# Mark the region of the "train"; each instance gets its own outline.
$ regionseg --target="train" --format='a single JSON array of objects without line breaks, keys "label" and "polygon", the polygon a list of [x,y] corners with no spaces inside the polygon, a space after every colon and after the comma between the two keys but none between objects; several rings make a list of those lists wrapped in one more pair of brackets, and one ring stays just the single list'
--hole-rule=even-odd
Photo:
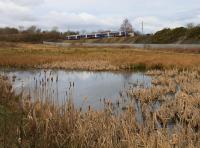
[{"label": "train", "polygon": [[90,34],[74,35],[66,36],[66,40],[73,40],[88,39],[98,39],[105,38],[118,37],[133,36],[134,36],[134,33],[131,33],[120,31],[119,32],[117,31],[113,32],[104,32],[100,33],[102,32]]}]

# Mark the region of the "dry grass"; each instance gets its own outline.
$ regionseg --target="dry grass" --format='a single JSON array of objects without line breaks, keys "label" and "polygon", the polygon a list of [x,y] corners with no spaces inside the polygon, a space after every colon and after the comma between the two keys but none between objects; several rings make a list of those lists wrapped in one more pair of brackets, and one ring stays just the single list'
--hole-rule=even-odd
[{"label": "dry grass", "polygon": [[191,53],[179,53],[172,51],[171,52],[150,50],[135,49],[123,47],[119,48],[101,47],[60,47],[50,46],[38,44],[22,44],[18,43],[14,44],[4,43],[0,48],[0,66],[3,67],[31,68],[59,68],[77,70],[121,70],[147,68],[158,68],[185,67],[197,67],[200,63],[200,55]]},{"label": "dry grass", "polygon": [[[1,116],[1,129],[3,129],[0,136],[0,142],[7,147],[70,147],[95,147],[99,148],[104,147],[114,148],[119,147],[157,147],[161,148],[180,147],[200,147],[200,89],[200,70],[196,69],[192,71],[187,70],[181,71],[177,69],[172,70],[156,71],[148,71],[147,74],[153,76],[152,87],[146,89],[143,85],[134,86],[128,90],[128,93],[131,98],[126,110],[119,115],[115,115],[112,107],[113,103],[111,101],[103,111],[95,111],[89,106],[87,111],[84,112],[78,109],[76,109],[69,99],[63,106],[57,106],[48,101],[42,103],[39,99],[31,103],[29,99],[16,98],[11,91],[11,88],[9,84],[5,79],[0,79],[0,86],[1,90],[0,97],[0,105],[4,108],[1,110],[8,110],[1,115],[6,115],[10,114],[10,116]],[[142,123],[138,121],[136,103],[141,110]],[[15,115],[13,110],[18,113]]]},{"label": "dry grass", "polygon": [[[88,147],[100,147],[107,147],[111,148],[120,147],[166,147],[200,147],[200,76],[200,71],[197,67],[200,62],[200,58],[198,54],[140,50],[128,48],[97,48],[69,47],[67,48],[41,45],[25,44],[21,44],[11,45],[7,43],[0,47],[0,66],[32,68],[59,68],[72,69],[95,70],[113,70],[130,69],[139,66],[144,65],[148,68],[154,67],[161,68],[167,68],[172,66],[184,68],[190,67],[190,70],[181,70],[176,68],[169,70],[156,70],[148,71],[147,74],[153,77],[152,85],[149,89],[142,86],[134,86],[128,90],[128,94],[131,99],[125,110],[120,115],[116,115],[113,106],[113,102],[104,102],[107,104],[104,110],[100,111],[95,111],[89,106],[87,111],[84,112],[79,109],[76,109],[69,99],[63,106],[58,106],[48,101],[42,103],[39,99],[32,103],[29,99],[22,99],[22,96],[15,96],[11,90],[12,88],[6,78],[0,77],[0,145],[6,147]],[[140,114],[142,121],[138,121],[137,107],[141,110]]]}]

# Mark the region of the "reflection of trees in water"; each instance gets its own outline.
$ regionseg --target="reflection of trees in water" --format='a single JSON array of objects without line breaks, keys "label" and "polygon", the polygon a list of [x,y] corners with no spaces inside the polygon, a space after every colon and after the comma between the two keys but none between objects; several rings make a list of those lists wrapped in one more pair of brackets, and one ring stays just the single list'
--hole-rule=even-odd
[{"label": "reflection of trees in water", "polygon": [[124,88],[126,88],[131,79],[132,75],[132,73],[128,72],[122,74],[124,83]]},{"label": "reflection of trees in water", "polygon": [[149,85],[150,82],[151,84],[151,80],[142,73],[134,73],[129,72],[125,73],[121,76],[123,76],[124,86],[124,87],[128,85],[131,86],[129,85],[137,86],[139,85],[144,87]]},{"label": "reflection of trees in water", "polygon": [[128,72],[126,73],[124,73],[123,76],[125,81],[129,81],[131,79],[132,75],[132,73]]}]

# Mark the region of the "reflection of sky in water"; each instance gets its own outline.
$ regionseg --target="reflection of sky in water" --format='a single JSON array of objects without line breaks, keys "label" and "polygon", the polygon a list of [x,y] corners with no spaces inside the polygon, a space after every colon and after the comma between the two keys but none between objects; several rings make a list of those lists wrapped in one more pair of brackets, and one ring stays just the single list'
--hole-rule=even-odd
[{"label": "reflection of sky in water", "polygon": [[[57,70],[51,71],[47,71],[45,76],[44,70],[36,70],[32,71],[8,71],[4,72],[12,80],[14,75],[17,78],[13,82],[13,87],[16,93],[20,93],[22,90],[22,83],[24,90],[24,95],[30,94],[31,98],[34,99],[38,98],[45,99],[45,98],[52,99],[57,102],[61,103],[67,98],[65,94],[73,96],[73,102],[78,106],[82,106],[84,97],[88,97],[86,105],[90,105],[96,108],[102,108],[99,101],[101,97],[102,101],[104,98],[112,100],[113,102],[120,98],[120,92],[126,90],[133,84],[137,83],[142,84],[148,88],[151,84],[151,78],[140,73],[133,73],[125,72],[127,73],[101,72],[81,72]],[[42,86],[42,83],[45,82],[45,78],[50,80],[46,84]],[[70,87],[70,81],[72,86],[74,82],[74,87]],[[55,81],[58,76],[58,82]],[[51,78],[54,78],[52,83]]]}]

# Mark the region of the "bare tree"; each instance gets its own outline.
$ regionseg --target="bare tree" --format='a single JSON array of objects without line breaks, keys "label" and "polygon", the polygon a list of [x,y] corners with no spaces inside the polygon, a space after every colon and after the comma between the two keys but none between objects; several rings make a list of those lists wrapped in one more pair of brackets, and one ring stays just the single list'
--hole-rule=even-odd
[{"label": "bare tree", "polygon": [[22,32],[26,29],[24,28],[26,27],[22,26],[17,27],[19,28],[19,32]]},{"label": "bare tree", "polygon": [[82,34],[86,34],[86,30],[81,30],[80,33]]},{"label": "bare tree", "polygon": [[37,28],[38,27],[33,25],[29,27],[29,29],[28,27],[26,31],[29,33],[40,33],[41,31],[41,29]]},{"label": "bare tree", "polygon": [[128,19],[125,19],[122,24],[120,28],[120,31],[131,33],[129,32],[133,32],[133,28],[131,24]]},{"label": "bare tree", "polygon": [[36,32],[37,28],[37,27],[33,25],[34,26],[29,26],[31,27],[27,28],[27,32],[34,33]]},{"label": "bare tree", "polygon": [[195,27],[195,24],[193,23],[189,23],[186,25],[188,29],[191,29]]},{"label": "bare tree", "polygon": [[59,33],[59,28],[57,26],[53,26],[51,30],[51,32],[57,33],[58,31]]}]

